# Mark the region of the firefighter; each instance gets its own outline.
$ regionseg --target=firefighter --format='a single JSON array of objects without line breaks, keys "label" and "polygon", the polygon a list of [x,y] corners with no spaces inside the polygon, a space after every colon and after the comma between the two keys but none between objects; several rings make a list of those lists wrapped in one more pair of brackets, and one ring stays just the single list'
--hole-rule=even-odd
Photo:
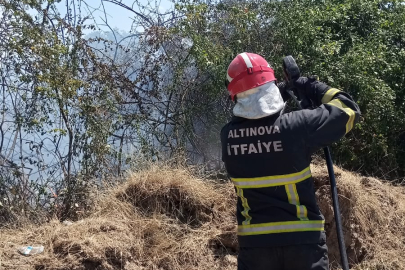
[{"label": "firefighter", "polygon": [[294,82],[294,87],[303,94],[317,106],[315,109],[308,109],[282,114],[285,102],[277,86],[274,71],[263,57],[252,53],[240,53],[230,64],[227,71],[227,88],[231,98],[235,103],[233,110],[233,119],[221,129],[222,158],[229,176],[234,184],[238,199],[237,206],[238,238],[240,249],[238,259],[238,270],[328,270],[328,259],[323,217],[317,205],[310,165],[312,153],[338,140],[348,133],[359,120],[360,112],[358,106],[348,94],[310,77],[301,77]]}]

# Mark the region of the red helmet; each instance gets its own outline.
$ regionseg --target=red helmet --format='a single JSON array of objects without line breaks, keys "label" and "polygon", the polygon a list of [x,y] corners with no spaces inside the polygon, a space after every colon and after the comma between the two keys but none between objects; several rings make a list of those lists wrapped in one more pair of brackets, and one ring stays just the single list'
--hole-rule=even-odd
[{"label": "red helmet", "polygon": [[235,96],[240,93],[262,85],[275,80],[274,71],[267,62],[264,58],[259,55],[252,53],[247,53],[245,52],[238,55],[230,64],[227,71],[227,88],[230,94],[233,101]]}]

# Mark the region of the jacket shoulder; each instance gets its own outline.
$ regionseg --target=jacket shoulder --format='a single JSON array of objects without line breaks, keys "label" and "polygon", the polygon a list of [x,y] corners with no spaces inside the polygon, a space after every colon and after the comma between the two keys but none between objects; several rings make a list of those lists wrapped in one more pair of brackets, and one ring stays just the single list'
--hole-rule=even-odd
[{"label": "jacket shoulder", "polygon": [[220,133],[221,141],[227,133],[228,133],[230,124],[233,122],[231,121],[229,122],[222,127]]},{"label": "jacket shoulder", "polygon": [[279,126],[284,130],[289,130],[293,131],[303,129],[305,129],[306,121],[306,119],[305,112],[301,110],[302,111],[296,111],[284,114],[281,115],[277,121]]}]

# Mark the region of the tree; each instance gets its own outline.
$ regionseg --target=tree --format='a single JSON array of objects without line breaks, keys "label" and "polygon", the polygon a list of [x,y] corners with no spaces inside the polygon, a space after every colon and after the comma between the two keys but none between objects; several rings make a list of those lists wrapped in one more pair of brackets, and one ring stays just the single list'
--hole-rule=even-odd
[{"label": "tree", "polygon": [[350,134],[334,146],[334,156],[337,162],[347,168],[368,174],[391,179],[403,177],[405,172],[404,148],[404,79],[402,75],[404,70],[405,7],[401,1],[382,2],[378,1],[317,1],[301,0],[299,1],[259,1],[249,2],[197,4],[188,2],[178,6],[187,16],[179,28],[185,38],[190,38],[192,45],[191,54],[197,61],[200,72],[210,73],[210,78],[205,87],[216,93],[216,98],[220,98],[221,81],[226,71],[226,64],[237,54],[244,51],[259,53],[269,60],[276,69],[277,77],[282,81],[281,61],[284,56],[290,54],[295,57],[304,75],[316,74],[326,83],[349,92],[358,102],[363,113],[363,120]]}]

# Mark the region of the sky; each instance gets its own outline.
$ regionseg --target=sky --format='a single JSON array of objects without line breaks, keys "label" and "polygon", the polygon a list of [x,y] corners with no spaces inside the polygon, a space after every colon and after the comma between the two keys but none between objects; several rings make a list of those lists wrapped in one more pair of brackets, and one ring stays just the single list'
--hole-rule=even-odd
[{"label": "sky", "polygon": [[[136,15],[132,12],[111,2],[103,1],[104,6],[106,10],[108,23],[114,30],[119,29],[120,31],[129,33],[131,29],[132,19]],[[102,10],[101,0],[86,0],[87,5],[95,9],[99,7],[100,11],[93,12],[93,16],[102,31],[111,31],[107,26],[103,26],[104,14]],[[152,0],[153,6],[159,6],[160,11],[163,12],[173,7],[173,3],[168,0]],[[56,4],[58,9],[62,15],[66,14],[66,1],[62,0],[61,2]],[[128,6],[132,7],[134,0],[119,0],[124,4]],[[140,0],[140,4],[147,4],[148,0]],[[132,9],[137,10],[136,6]]]}]

